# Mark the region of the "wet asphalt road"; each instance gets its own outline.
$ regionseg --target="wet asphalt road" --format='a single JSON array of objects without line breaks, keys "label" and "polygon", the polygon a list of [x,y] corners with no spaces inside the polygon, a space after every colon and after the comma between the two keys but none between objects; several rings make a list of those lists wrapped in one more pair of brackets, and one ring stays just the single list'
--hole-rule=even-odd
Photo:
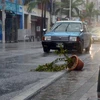
[{"label": "wet asphalt road", "polygon": [[[41,47],[40,43],[38,44],[34,44],[30,42],[30,43],[11,44],[5,45],[3,48],[3,45],[0,45],[0,100],[9,100],[13,97],[26,90],[32,86],[36,84],[41,80],[46,78],[56,73],[54,72],[36,72],[34,71],[32,72],[29,70],[34,69],[40,64],[44,64],[45,62],[49,62],[58,57],[52,52],[48,54],[44,54]],[[90,64],[93,64],[89,62],[91,61],[93,56],[95,60],[96,59],[97,59],[96,62],[93,62],[97,69],[99,63],[97,62],[100,62],[98,58],[100,56],[95,56],[99,51],[100,48],[99,47],[100,44],[93,44],[91,48],[91,49],[90,53],[84,53],[81,55],[77,55],[87,64],[88,68],[90,65],[88,66],[88,62]],[[91,71],[92,67],[91,69],[86,68],[88,69],[82,72],[82,73],[86,75],[86,72],[91,72]],[[63,78],[62,82],[71,84],[73,83],[70,83],[70,77],[68,82],[68,79],[67,82],[63,80],[66,80]],[[76,73],[76,72],[74,72],[70,74],[75,77]],[[50,99],[44,99],[43,97],[43,100],[52,100]],[[39,99],[35,99],[37,100],[42,100],[37,97],[35,97]],[[60,99],[53,99],[56,100],[62,100]],[[81,75],[81,72],[79,72],[79,75]],[[63,76],[66,78],[68,76]],[[90,73],[90,74],[91,75],[93,73]],[[78,74],[77,77],[78,79]],[[59,93],[61,92],[60,90]],[[79,83],[78,81],[77,83]],[[69,76],[71,77],[70,75]],[[73,79],[72,80],[73,82]],[[44,92],[45,94],[45,91]]]},{"label": "wet asphalt road", "polygon": [[[30,43],[11,44],[5,45],[5,48],[0,47],[0,100],[9,100],[13,97],[26,90],[35,84],[39,81],[50,76],[51,75],[53,74],[51,73],[32,72],[29,70],[34,69],[38,66],[39,62],[36,60],[41,58],[39,57],[42,57],[43,52],[42,51],[41,45],[36,43],[37,44],[34,44],[30,42]],[[43,62],[42,60],[40,63]]]}]

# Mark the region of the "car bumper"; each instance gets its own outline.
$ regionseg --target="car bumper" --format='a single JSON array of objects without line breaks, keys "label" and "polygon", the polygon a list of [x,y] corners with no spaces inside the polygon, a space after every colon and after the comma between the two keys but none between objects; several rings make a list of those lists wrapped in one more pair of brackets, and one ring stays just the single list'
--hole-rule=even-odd
[{"label": "car bumper", "polygon": [[63,42],[59,41],[61,42],[57,41],[56,42],[54,41],[42,41],[42,46],[45,47],[49,48],[50,49],[59,49],[60,47],[60,45],[64,47],[64,48],[69,50],[76,49],[77,49],[80,44],[79,42],[67,42],[69,41],[65,42]]}]

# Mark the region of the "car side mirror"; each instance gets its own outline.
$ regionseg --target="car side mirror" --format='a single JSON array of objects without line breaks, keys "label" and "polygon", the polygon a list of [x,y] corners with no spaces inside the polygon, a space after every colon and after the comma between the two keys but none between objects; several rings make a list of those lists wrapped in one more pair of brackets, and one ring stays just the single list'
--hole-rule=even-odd
[{"label": "car side mirror", "polygon": [[83,32],[85,30],[81,29],[80,28],[80,32]]},{"label": "car side mirror", "polygon": [[48,29],[43,29],[43,32],[46,32],[47,30]]}]

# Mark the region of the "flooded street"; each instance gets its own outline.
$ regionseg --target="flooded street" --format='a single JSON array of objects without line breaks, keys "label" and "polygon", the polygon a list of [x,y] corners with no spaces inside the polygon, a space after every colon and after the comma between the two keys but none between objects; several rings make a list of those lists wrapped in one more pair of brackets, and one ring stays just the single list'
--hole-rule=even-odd
[{"label": "flooded street", "polygon": [[[39,48],[35,48],[31,47],[34,46],[31,44],[32,46],[29,46],[25,48],[20,48],[14,49],[13,46],[12,46],[9,51],[9,48],[7,48],[3,51],[4,50],[0,51],[0,100],[9,100],[13,97],[26,90],[36,84],[41,80],[49,77],[55,74],[57,72],[42,72],[30,71],[32,68],[33,70],[39,65],[44,64],[48,62],[50,62],[57,58],[58,56],[52,51],[48,54],[43,53],[43,51],[41,47]],[[77,71],[73,71],[65,74],[61,79],[55,82],[56,83],[51,85],[46,89],[48,90],[44,90],[33,99],[32,100],[76,100],[71,98],[70,98],[70,94],[71,95],[79,88],[84,84],[86,84],[87,79],[90,83],[91,80],[93,80],[89,86],[87,85],[89,84],[85,85],[88,90],[90,85],[90,88],[97,80],[97,75],[98,69],[100,62],[100,58],[99,60],[100,54],[100,44],[97,43],[93,44],[92,43],[91,49],[89,53],[83,52],[82,56],[74,52],[70,53],[69,54],[69,55],[76,54],[78,55],[80,59],[82,59],[85,64],[83,70],[78,72]],[[87,91],[85,90],[81,96]],[[71,99],[67,99],[66,99],[67,96],[69,98]],[[90,77],[94,75],[94,77],[92,78]],[[80,96],[77,100],[79,100]],[[95,76],[94,74],[95,72]]]}]

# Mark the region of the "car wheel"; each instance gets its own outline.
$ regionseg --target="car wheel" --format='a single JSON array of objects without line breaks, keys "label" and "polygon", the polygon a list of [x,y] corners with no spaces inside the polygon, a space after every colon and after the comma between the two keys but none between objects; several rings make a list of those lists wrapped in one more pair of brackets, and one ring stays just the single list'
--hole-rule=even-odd
[{"label": "car wheel", "polygon": [[86,50],[84,51],[89,52],[90,48],[90,46],[84,49]]},{"label": "car wheel", "polygon": [[91,47],[88,47],[84,49],[86,50],[84,51],[89,52],[90,48]]},{"label": "car wheel", "polygon": [[77,50],[78,53],[82,54],[83,52],[83,47],[84,46],[80,45]]},{"label": "car wheel", "polygon": [[51,50],[47,47],[44,47],[43,50],[45,53],[49,53],[50,51]]}]

